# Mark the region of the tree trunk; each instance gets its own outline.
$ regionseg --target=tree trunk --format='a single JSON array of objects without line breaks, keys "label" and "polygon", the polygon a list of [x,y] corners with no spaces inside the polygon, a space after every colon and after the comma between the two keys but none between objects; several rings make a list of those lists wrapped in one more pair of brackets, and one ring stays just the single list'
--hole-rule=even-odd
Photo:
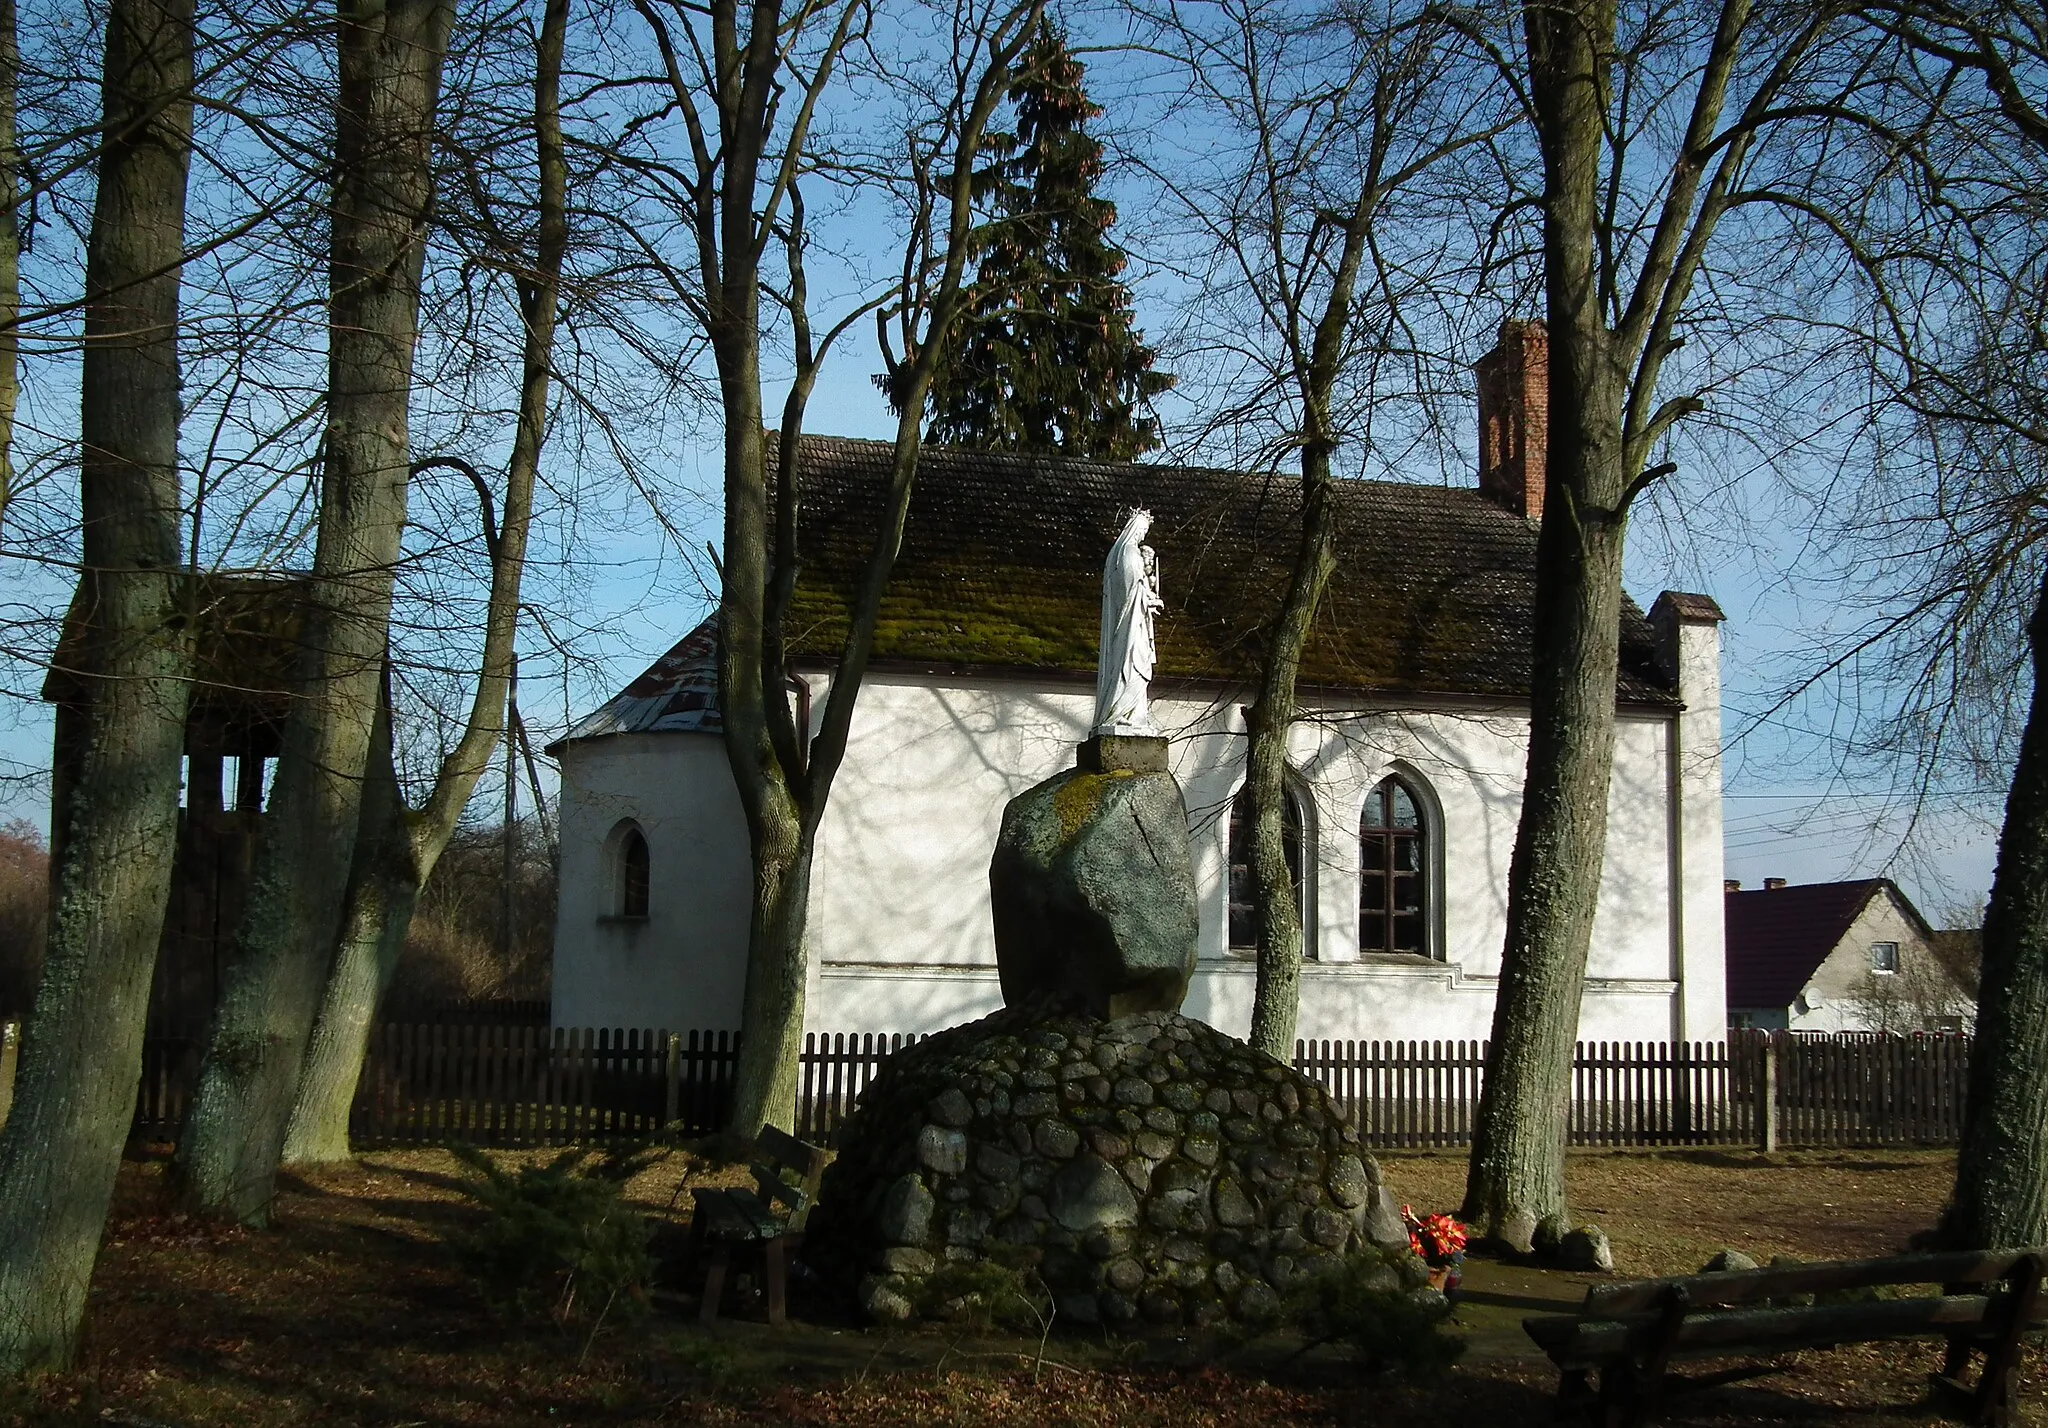
[{"label": "tree trunk", "polygon": [[1536,643],[1530,741],[1520,822],[1509,874],[1507,932],[1463,1215],[1489,1238],[1524,1253],[1533,1247],[1540,1227],[1553,1236],[1567,1226],[1563,1174],[1572,1062],[1593,919],[1602,872],[1614,737],[1623,528],[1617,523],[1581,524],[1568,508],[1547,510],[1539,543]]},{"label": "tree trunk", "polygon": [[344,0],[340,21],[336,152],[338,175],[331,235],[328,425],[301,697],[288,721],[265,838],[177,1159],[186,1200],[195,1209],[257,1225],[264,1224],[308,1038],[333,959],[352,856],[387,635],[393,573],[400,556],[410,464],[408,411],[431,180],[432,130],[452,7],[444,0]]},{"label": "tree trunk", "polygon": [[794,1131],[808,966],[806,947],[807,908],[814,839],[798,819],[777,820],[769,831],[773,847],[757,851],[754,911],[742,1011],[745,1034],[739,1047],[732,1129],[751,1136],[765,1123]]},{"label": "tree trunk", "polygon": [[395,971],[420,890],[439,861],[509,714],[517,713],[511,693],[520,591],[539,459],[544,446],[560,279],[567,248],[566,199],[567,167],[559,113],[559,93],[569,0],[546,0],[536,54],[534,119],[537,157],[538,239],[533,267],[518,283],[525,332],[519,417],[506,476],[502,517],[494,522],[482,478],[475,474],[493,564],[478,685],[462,738],[444,760],[424,809],[414,816],[405,808],[390,764],[388,679],[380,708],[384,742],[374,747],[361,829],[376,845],[358,861],[337,950],[300,1077],[282,1158],[289,1164],[332,1162],[349,1158],[348,1121],[377,1009]]},{"label": "tree trunk", "polygon": [[2034,685],[2019,755],[2008,797],[1997,866],[1982,935],[1982,970],[1964,1124],[1954,1186],[1941,1226],[1944,1239],[1957,1248],[2001,1249],[2037,1245],[2048,1239],[2048,695],[2048,574],[2044,574],[2040,596],[2029,627]]},{"label": "tree trunk", "polygon": [[726,748],[749,831],[753,885],[742,1007],[742,1035],[734,1081],[733,1130],[751,1136],[765,1123],[792,1132],[807,978],[806,930],[811,838],[770,733],[765,651],[769,545],[765,444],[760,397],[757,297],[750,274],[746,288],[721,294],[725,332],[719,347],[725,411],[725,535],[721,585],[720,694]]},{"label": "tree trunk", "polygon": [[285,1164],[332,1163],[350,1158],[349,1119],[378,1002],[396,967],[420,887],[402,798],[392,760],[388,674],[384,682],[384,700],[374,729],[357,844],[341,933],[304,1062],[282,1154]]},{"label": "tree trunk", "polygon": [[[1247,779],[1253,810],[1252,867],[1259,927],[1255,994],[1250,1045],[1290,1065],[1293,1059],[1304,939],[1300,896],[1286,858],[1284,821],[1288,734],[1296,714],[1296,686],[1302,653],[1320,600],[1335,565],[1335,497],[1328,445],[1317,441],[1303,447],[1303,520],[1299,551],[1267,651],[1260,695],[1247,715]],[[1299,874],[1305,882],[1312,870],[1303,866]]]},{"label": "tree trunk", "polygon": [[1623,546],[1630,472],[1624,434],[1627,357],[1605,325],[1595,251],[1615,27],[1613,0],[1523,7],[1536,124],[1544,157],[1544,258],[1550,350],[1546,492],[1537,563],[1529,745],[1518,833],[1510,868],[1506,936],[1463,1213],[1487,1238],[1522,1252],[1567,1226],[1563,1174],[1572,1059],[1604,854],[1614,738]]},{"label": "tree trunk", "polygon": [[184,0],[114,0],[107,16],[103,105],[105,137],[87,256],[81,391],[82,573],[66,631],[76,695],[59,702],[54,755],[51,916],[41,985],[26,1030],[11,1112],[0,1138],[0,1374],[62,1366],[72,1354],[120,1157],[133,1114],[148,996],[176,854],[181,760],[191,664],[180,551],[178,305],[191,113],[192,14]]}]

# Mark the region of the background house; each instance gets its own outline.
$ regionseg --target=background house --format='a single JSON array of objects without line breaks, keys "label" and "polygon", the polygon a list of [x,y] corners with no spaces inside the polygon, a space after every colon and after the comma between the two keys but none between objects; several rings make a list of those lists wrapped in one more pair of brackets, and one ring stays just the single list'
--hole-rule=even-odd
[{"label": "background house", "polygon": [[1767,879],[1761,890],[1743,890],[1733,881],[1726,886],[1727,992],[1731,1028],[1817,1032],[1917,1032],[1966,1030],[1974,1019],[1974,1000],[1937,943],[1939,937],[1896,884],[1882,878],[1790,886],[1782,879]]},{"label": "background house", "polygon": [[[1187,1010],[1237,1034],[1248,1028],[1254,980],[1239,812],[1249,694],[1260,636],[1299,538],[1294,477],[927,449],[842,769],[821,828],[811,889],[809,1023],[816,1030],[937,1030],[1000,1005],[986,874],[1005,802],[1071,763],[1092,718],[1101,558],[1131,505],[1150,508],[1165,593],[1153,706],[1189,807],[1201,913],[1201,956]],[[1483,1038],[1490,1026],[1527,745],[1531,610],[1543,459],[1539,330],[1517,330],[1481,371],[1485,463],[1478,488],[1348,481],[1341,484],[1339,564],[1301,670],[1302,716],[1291,736],[1292,842],[1308,948],[1298,1029],[1307,1038]],[[557,1024],[728,1028],[738,1022],[748,915],[748,843],[718,727],[713,627],[705,623],[554,746],[562,767],[560,893],[552,1004]],[[1706,597],[1666,593],[1646,616],[1631,602],[1624,611],[1609,859],[1600,889],[1581,1031],[1586,1038],[1714,1038],[1723,1028],[1718,608]],[[852,588],[872,540],[893,451],[885,443],[805,438],[804,573],[791,621],[802,718],[822,705]]]}]

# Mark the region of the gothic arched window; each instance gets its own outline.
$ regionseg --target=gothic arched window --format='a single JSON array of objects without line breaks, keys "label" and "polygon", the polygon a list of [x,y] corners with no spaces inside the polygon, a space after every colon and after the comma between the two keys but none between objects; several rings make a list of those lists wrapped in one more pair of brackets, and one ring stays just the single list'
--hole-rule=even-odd
[{"label": "gothic arched window", "polygon": [[[1233,801],[1229,829],[1229,947],[1240,951],[1256,949],[1258,941],[1258,917],[1253,895],[1251,864],[1253,817],[1249,787],[1244,788]],[[1303,899],[1304,821],[1297,791],[1288,786],[1283,807],[1283,846],[1297,911],[1304,924],[1304,955],[1313,957],[1306,935],[1306,907]]]},{"label": "gothic arched window", "polygon": [[620,847],[619,860],[620,889],[619,902],[620,916],[642,918],[648,916],[650,896],[650,859],[647,841],[639,828],[628,828]]},{"label": "gothic arched window", "polygon": [[1360,823],[1360,951],[1366,953],[1405,953],[1428,956],[1427,913],[1428,888],[1427,835],[1420,795],[1401,777],[1396,775],[1385,778],[1366,798]]}]

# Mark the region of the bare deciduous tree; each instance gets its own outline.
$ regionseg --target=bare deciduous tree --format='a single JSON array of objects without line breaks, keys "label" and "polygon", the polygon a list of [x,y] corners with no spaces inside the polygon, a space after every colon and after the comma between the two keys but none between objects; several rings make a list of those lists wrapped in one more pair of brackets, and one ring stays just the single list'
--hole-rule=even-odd
[{"label": "bare deciduous tree", "polygon": [[[865,0],[688,4],[639,0],[666,67],[668,99],[686,127],[687,152],[666,175],[669,201],[691,240],[699,318],[716,362],[723,421],[724,537],[721,550],[719,677],[726,745],[748,829],[754,873],[733,1124],[792,1126],[807,972],[806,917],[814,840],[844,752],[882,598],[903,532],[917,466],[926,396],[950,326],[962,306],[974,168],[982,137],[1041,12],[1042,0],[971,5],[941,20],[945,65],[892,167],[912,183],[902,286],[865,303],[820,335],[814,332],[804,262],[807,239],[800,184],[833,169],[813,130],[850,52],[874,20]],[[826,351],[851,321],[886,302],[892,306],[904,341],[888,389],[902,404],[881,527],[856,592],[815,735],[796,726],[782,622],[800,574],[799,528],[804,413]],[[790,325],[792,371],[777,444],[765,431],[763,291]],[[776,284],[764,259],[778,245],[788,258],[787,280]],[[878,162],[865,173],[884,183],[891,165]]]},{"label": "bare deciduous tree", "polygon": [[[1150,15],[1156,46],[1172,57],[1214,141],[1207,160],[1153,168],[1197,233],[1213,277],[1190,324],[1227,354],[1219,426],[1250,432],[1260,462],[1291,455],[1299,465],[1300,540],[1287,585],[1261,638],[1256,696],[1246,712],[1248,778],[1253,818],[1251,862],[1259,931],[1251,1044],[1286,1061],[1293,1056],[1303,938],[1298,889],[1288,864],[1284,826],[1289,733],[1297,717],[1297,673],[1336,559],[1339,454],[1353,471],[1376,465],[1375,431],[1399,424],[1391,408],[1456,388],[1443,378],[1455,340],[1445,315],[1473,294],[1485,222],[1472,226],[1485,179],[1455,162],[1504,128],[1505,91],[1489,67],[1471,60],[1433,7],[1398,3],[1330,8],[1228,0],[1217,4],[1177,4]],[[1250,300],[1235,306],[1213,294],[1223,284],[1242,284]]]},{"label": "bare deciduous tree", "polygon": [[1811,111],[1801,86],[1841,25],[1837,9],[1730,0],[1685,13],[1600,0],[1533,0],[1521,7],[1521,46],[1472,26],[1474,43],[1495,48],[1523,88],[1542,169],[1542,243],[1549,349],[1547,482],[1538,552],[1531,727],[1521,818],[1510,869],[1506,941],[1463,1212],[1487,1237],[1522,1251],[1567,1226],[1563,1174],[1571,1063],[1602,867],[1615,730],[1624,540],[1631,507],[1675,466],[1658,453],[1676,423],[1705,405],[1696,386],[1671,394],[1667,372],[1700,308],[1723,301],[1711,288],[1695,295],[1718,231],[1738,206],[1797,201],[1755,171],[1760,136]]},{"label": "bare deciduous tree", "polygon": [[28,1025],[13,1106],[0,1141],[0,1374],[64,1365],[71,1355],[133,1106],[147,1000],[177,844],[177,808],[190,670],[189,582],[181,567],[179,467],[179,296],[191,130],[192,11],[182,0],[116,0],[107,13],[98,184],[87,256],[81,410],[82,567],[70,614],[54,753],[52,918],[35,1010]]},{"label": "bare deciduous tree", "polygon": [[380,995],[391,981],[419,893],[444,850],[495,746],[505,737],[520,593],[537,474],[546,431],[558,298],[567,243],[567,169],[560,110],[560,89],[569,0],[546,0],[537,40],[532,122],[537,162],[536,245],[530,266],[518,275],[518,298],[524,333],[517,427],[506,473],[501,514],[493,514],[488,486],[475,470],[459,462],[479,488],[491,573],[480,674],[462,736],[444,758],[423,809],[406,808],[392,759],[388,677],[383,685],[378,737],[372,739],[362,814],[362,831],[334,958],[301,1075],[282,1157],[289,1164],[347,1159],[349,1114]]},{"label": "bare deciduous tree", "polygon": [[177,1163],[184,1196],[195,1209],[253,1224],[264,1223],[308,1039],[330,968],[354,849],[386,643],[393,575],[400,553],[411,464],[409,410],[431,181],[431,147],[443,57],[454,8],[446,0],[396,0],[366,7],[344,2],[341,14],[329,292],[327,426],[323,442],[320,513],[304,627],[299,700],[287,722],[270,817],[288,835],[264,840],[202,1071],[180,1143]]}]

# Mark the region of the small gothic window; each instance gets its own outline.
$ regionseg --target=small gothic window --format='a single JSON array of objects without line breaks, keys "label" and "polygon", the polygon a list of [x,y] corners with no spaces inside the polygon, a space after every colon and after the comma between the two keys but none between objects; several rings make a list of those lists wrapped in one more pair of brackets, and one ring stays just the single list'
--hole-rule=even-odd
[{"label": "small gothic window", "polygon": [[1426,912],[1426,836],[1416,792],[1401,778],[1392,775],[1381,782],[1366,799],[1361,819],[1360,948],[1365,953],[1404,953],[1427,955]]},{"label": "small gothic window", "polygon": [[[1253,818],[1250,792],[1248,786],[1233,800],[1229,831],[1229,946],[1234,950],[1253,950],[1258,946],[1258,921],[1251,865]],[[1297,794],[1289,787],[1283,807],[1283,848],[1298,915],[1307,921],[1303,899],[1303,818]]]},{"label": "small gothic window", "polygon": [[620,914],[627,917],[647,917],[649,908],[650,882],[650,862],[647,842],[640,830],[634,828],[627,831],[620,850],[621,895]]}]

